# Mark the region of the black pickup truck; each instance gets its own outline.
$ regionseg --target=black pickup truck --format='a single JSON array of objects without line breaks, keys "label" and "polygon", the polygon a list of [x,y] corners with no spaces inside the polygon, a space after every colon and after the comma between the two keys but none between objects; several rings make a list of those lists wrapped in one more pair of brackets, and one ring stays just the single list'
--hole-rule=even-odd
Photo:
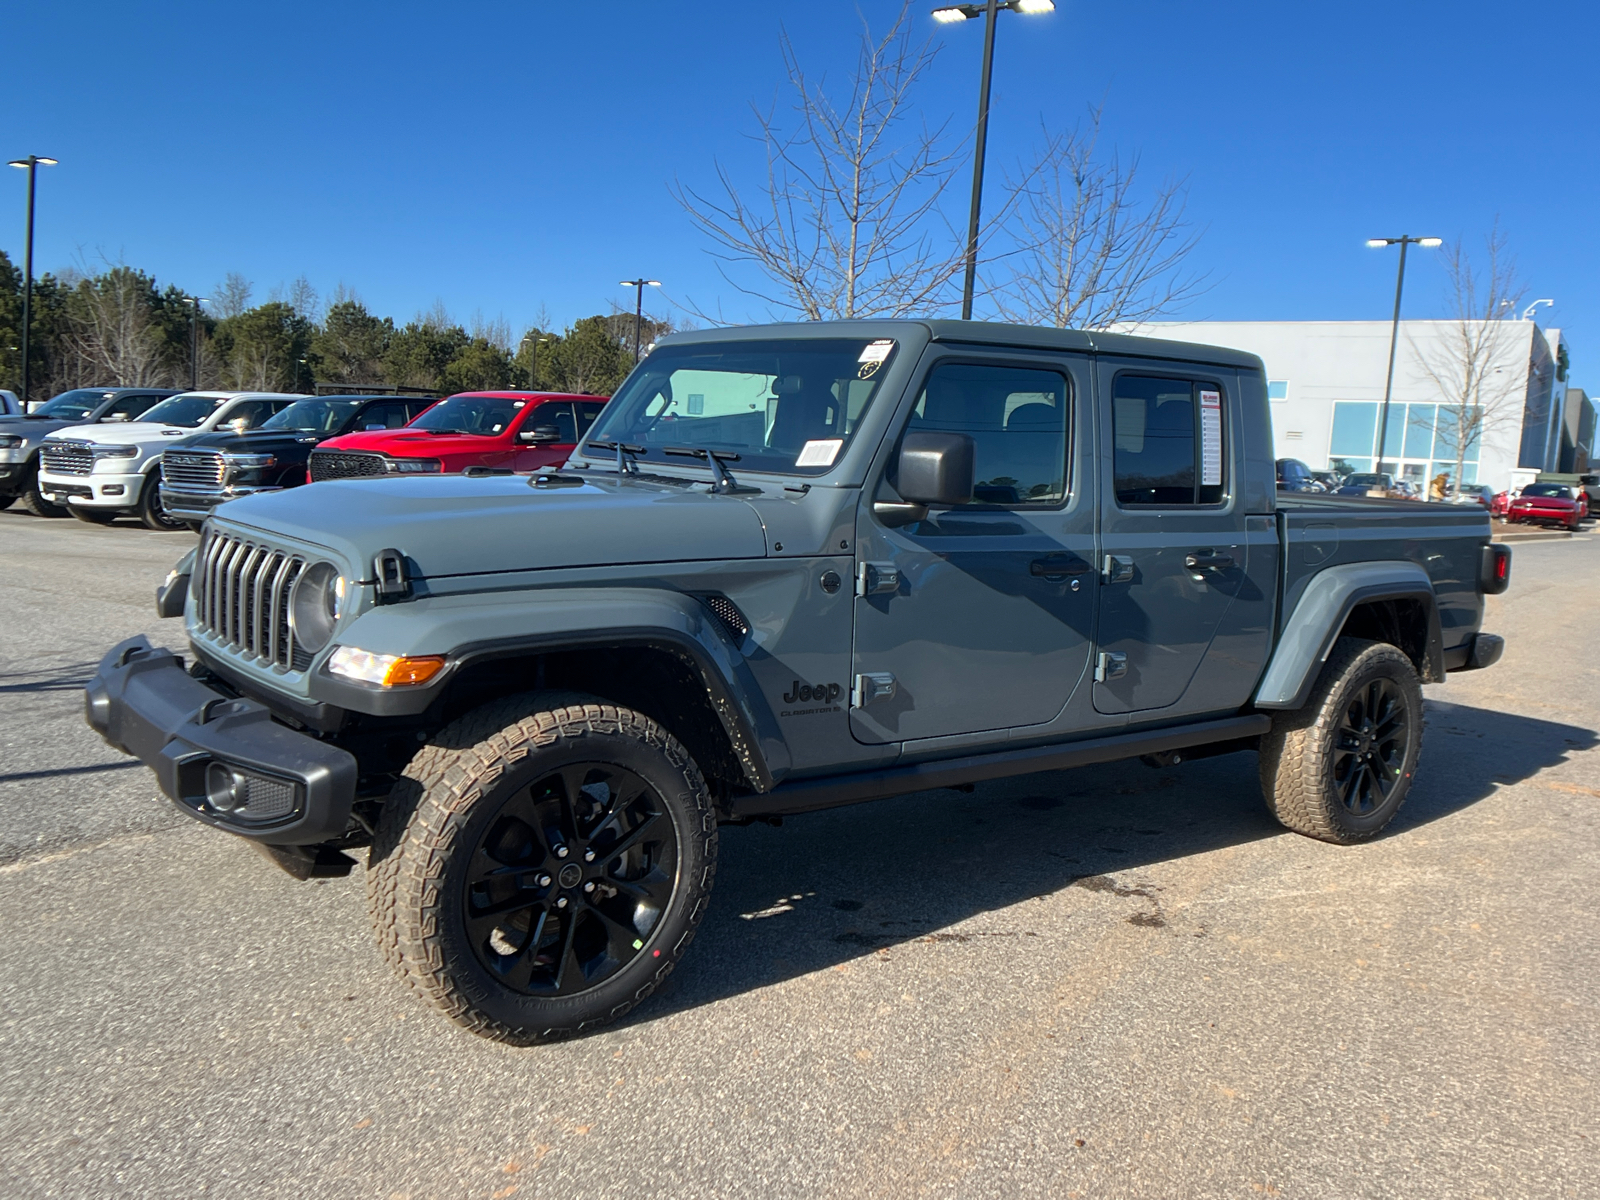
[{"label": "black pickup truck", "polygon": [[403,427],[437,401],[435,397],[403,397],[391,395],[336,395],[300,400],[250,431],[217,430],[176,443],[162,454],[160,498],[167,513],[197,525],[221,503],[246,495],[280,490],[306,482],[311,449],[323,441],[352,432]]}]

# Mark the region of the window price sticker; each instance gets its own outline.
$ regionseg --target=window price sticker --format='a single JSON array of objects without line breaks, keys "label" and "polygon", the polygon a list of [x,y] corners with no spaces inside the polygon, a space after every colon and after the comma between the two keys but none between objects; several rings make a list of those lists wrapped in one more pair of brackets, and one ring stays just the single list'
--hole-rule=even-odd
[{"label": "window price sticker", "polygon": [[1201,486],[1216,486],[1222,484],[1222,457],[1221,398],[1220,392],[1203,388],[1200,392],[1201,412]]},{"label": "window price sticker", "polygon": [[796,460],[796,467],[826,467],[832,465],[843,444],[842,439],[807,440]]},{"label": "window price sticker", "polygon": [[884,339],[872,342],[863,348],[858,360],[858,378],[863,380],[868,379],[877,372],[894,347],[893,340]]}]

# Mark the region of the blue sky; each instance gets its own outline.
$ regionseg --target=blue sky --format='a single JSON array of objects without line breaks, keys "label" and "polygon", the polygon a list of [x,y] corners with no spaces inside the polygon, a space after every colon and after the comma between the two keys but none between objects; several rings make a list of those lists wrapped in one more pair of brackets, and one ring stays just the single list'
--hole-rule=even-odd
[{"label": "blue sky", "polygon": [[[377,310],[404,319],[441,301],[458,319],[503,317],[520,330],[543,306],[558,324],[631,300],[614,282],[640,272],[733,317],[762,315],[725,283],[667,189],[673,178],[704,186],[718,157],[738,172],[755,167],[748,103],[773,98],[781,75],[777,31],[787,27],[808,69],[845,75],[862,15],[881,28],[898,6],[891,0],[790,3],[367,4],[13,3],[4,7],[5,40],[36,68],[0,111],[0,150],[58,156],[63,165],[41,172],[36,258],[40,270],[118,257],[190,290],[208,290],[229,270],[255,281],[258,297],[304,273],[323,292],[343,281]],[[990,164],[1024,154],[1042,119],[1063,127],[1103,98],[1108,137],[1153,175],[1188,175],[1191,214],[1206,231],[1195,260],[1215,286],[1181,315],[1217,319],[1387,318],[1392,300],[1394,252],[1363,249],[1364,238],[1405,232],[1481,238],[1498,216],[1532,296],[1557,300],[1543,322],[1569,331],[1576,383],[1600,392],[1600,309],[1592,285],[1600,269],[1595,216],[1600,89],[1590,65],[1600,41],[1600,5],[1564,0],[1523,8],[1470,0],[1324,4],[1060,0],[1052,17],[1005,16],[999,33]],[[975,102],[981,26],[936,27],[918,6],[919,29],[945,45],[923,97],[929,119],[967,128]],[[1441,276],[1422,250],[1408,274],[1407,315],[1442,315]],[[0,197],[0,246],[21,263],[23,174],[7,171]]]}]

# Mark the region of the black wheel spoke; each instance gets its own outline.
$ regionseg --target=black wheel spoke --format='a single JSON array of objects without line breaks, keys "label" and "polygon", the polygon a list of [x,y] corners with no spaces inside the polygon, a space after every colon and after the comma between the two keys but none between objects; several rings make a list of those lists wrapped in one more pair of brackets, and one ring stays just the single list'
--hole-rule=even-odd
[{"label": "black wheel spoke", "polygon": [[515,961],[502,977],[506,984],[519,990],[528,990],[532,984],[537,965],[538,951],[549,916],[549,910],[544,908],[530,930]]},{"label": "black wheel spoke", "polygon": [[639,948],[635,943],[642,941],[641,934],[631,923],[625,924],[606,913],[602,907],[589,900],[586,904],[587,910],[595,915],[604,925],[607,935],[607,951],[610,957],[620,963],[629,961]]},{"label": "black wheel spoke", "polygon": [[608,862],[621,856],[642,842],[647,834],[663,820],[663,813],[655,812],[649,815],[636,827],[625,835],[621,840],[599,852]]}]

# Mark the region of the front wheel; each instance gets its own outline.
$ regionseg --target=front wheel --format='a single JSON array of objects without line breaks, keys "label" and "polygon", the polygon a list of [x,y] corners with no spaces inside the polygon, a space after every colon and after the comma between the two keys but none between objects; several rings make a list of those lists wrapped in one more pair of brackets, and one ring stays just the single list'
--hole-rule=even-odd
[{"label": "front wheel", "polygon": [[706,908],[715,870],[718,829],[710,795],[696,765],[676,738],[645,716],[589,697],[534,695],[492,703],[451,724],[414,758],[382,814],[371,853],[368,877],[369,908],[384,955],[414,990],[451,1020],[484,1037],[523,1045],[585,1031],[615,1020],[652,992],[685,952]]},{"label": "front wheel", "polygon": [[182,520],[169,514],[162,505],[160,498],[161,475],[158,467],[143,480],[137,505],[138,517],[147,528],[159,531],[180,531],[187,528]]},{"label": "front wheel", "polygon": [[36,516],[48,518],[62,518],[68,516],[68,506],[56,504],[45,497],[41,491],[38,476],[38,464],[36,459],[26,467],[21,495],[22,507]]},{"label": "front wheel", "polygon": [[1343,636],[1337,641],[1304,708],[1279,716],[1260,746],[1260,780],[1268,808],[1287,828],[1324,841],[1349,844],[1372,838],[1394,818],[1409,791],[1420,753],[1423,711],[1420,683],[1412,661],[1394,645]]}]

